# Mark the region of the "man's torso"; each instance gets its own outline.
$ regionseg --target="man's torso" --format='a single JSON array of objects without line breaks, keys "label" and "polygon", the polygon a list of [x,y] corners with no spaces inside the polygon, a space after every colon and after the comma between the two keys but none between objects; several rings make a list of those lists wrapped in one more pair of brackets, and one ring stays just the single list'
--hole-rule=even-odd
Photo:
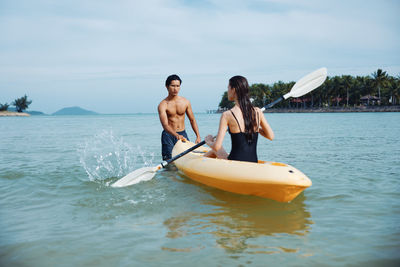
[{"label": "man's torso", "polygon": [[164,99],[166,106],[166,111],[168,119],[168,123],[170,127],[171,127],[177,132],[185,130],[185,115],[188,105],[186,98],[180,97],[175,98],[177,99],[171,100]]}]

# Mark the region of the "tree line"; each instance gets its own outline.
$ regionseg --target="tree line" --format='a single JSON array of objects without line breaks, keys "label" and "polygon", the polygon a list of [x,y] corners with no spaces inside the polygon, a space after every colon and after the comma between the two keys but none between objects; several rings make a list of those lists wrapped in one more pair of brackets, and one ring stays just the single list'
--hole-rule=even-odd
[{"label": "tree line", "polygon": [[[274,108],[312,108],[335,107],[343,107],[358,106],[363,104],[368,105],[374,104],[381,105],[400,105],[400,74],[396,77],[391,76],[381,69],[378,70],[367,76],[353,76],[347,75],[328,77],[324,83],[320,87],[301,97],[289,99],[288,101],[283,101],[274,106]],[[254,106],[262,107],[280,97],[290,91],[295,82],[291,82],[285,83],[280,81],[270,85],[259,83],[251,85],[249,94]],[[234,103],[228,100],[226,91],[222,97],[219,107],[221,109],[229,109],[233,107]]]},{"label": "tree line", "polygon": [[[23,110],[26,110],[32,102],[30,99],[29,101],[26,95],[23,96],[23,97],[15,99],[11,104],[12,105],[16,107],[16,111],[19,112],[23,112]],[[7,111],[10,105],[6,103],[5,104],[1,104],[0,102],[0,111]]]}]

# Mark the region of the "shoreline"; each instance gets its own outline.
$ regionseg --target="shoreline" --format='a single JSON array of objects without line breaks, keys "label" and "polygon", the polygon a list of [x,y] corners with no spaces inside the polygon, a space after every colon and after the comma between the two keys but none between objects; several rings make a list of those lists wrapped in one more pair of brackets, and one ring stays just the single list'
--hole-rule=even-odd
[{"label": "shoreline", "polygon": [[[395,106],[368,106],[346,107],[335,107],[313,108],[273,108],[264,110],[264,113],[346,113],[359,112],[357,113],[364,112],[400,112],[400,104]],[[33,115],[25,112],[0,111],[0,117],[29,117]],[[126,115],[149,114],[157,114],[155,113],[124,113],[122,114],[95,114],[98,115]],[[206,113],[208,114],[217,113],[221,113],[226,110],[207,110]],[[39,114],[42,115],[48,116],[50,115],[44,114]]]},{"label": "shoreline", "polygon": [[22,112],[16,112],[4,111],[0,111],[0,117],[27,117],[31,116],[30,114]]},{"label": "shoreline", "polygon": [[400,112],[400,106],[359,106],[357,107],[336,107],[314,108],[283,108],[269,109],[264,111],[264,113],[340,113],[363,112]]},{"label": "shoreline", "polygon": [[[340,113],[363,112],[400,112],[400,104],[395,106],[367,106],[345,107],[327,107],[301,108],[303,107],[295,108],[273,108],[264,110],[264,113]],[[227,110],[208,110],[207,113],[221,113]]]}]

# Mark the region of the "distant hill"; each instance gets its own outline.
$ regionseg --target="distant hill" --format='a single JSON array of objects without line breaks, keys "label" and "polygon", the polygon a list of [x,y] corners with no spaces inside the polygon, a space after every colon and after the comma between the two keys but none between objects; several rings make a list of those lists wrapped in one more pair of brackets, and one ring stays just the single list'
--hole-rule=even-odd
[{"label": "distant hill", "polygon": [[45,113],[38,111],[24,111],[27,113],[31,115],[47,115]]},{"label": "distant hill", "polygon": [[61,109],[51,115],[97,115],[98,113],[92,111],[86,110],[82,108],[78,107],[68,107]]}]

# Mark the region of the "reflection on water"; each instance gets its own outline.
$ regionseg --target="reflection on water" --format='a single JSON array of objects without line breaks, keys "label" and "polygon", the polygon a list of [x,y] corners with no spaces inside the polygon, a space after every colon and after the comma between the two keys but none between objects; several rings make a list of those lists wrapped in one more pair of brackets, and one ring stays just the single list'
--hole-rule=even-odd
[{"label": "reflection on water", "polygon": [[[185,183],[194,184],[203,190],[205,196],[198,205],[202,207],[200,211],[183,212],[164,221],[164,225],[169,229],[165,237],[172,239],[177,239],[192,238],[197,235],[201,235],[210,234],[214,237],[217,247],[223,248],[227,253],[245,253],[249,254],[262,253],[266,254],[284,252],[298,252],[299,248],[286,248],[279,246],[268,246],[266,238],[271,235],[286,234],[294,235],[300,238],[308,234],[312,222],[310,213],[304,204],[305,198],[304,194],[300,194],[295,200],[290,203],[281,203],[270,200],[252,196],[244,196],[227,192],[201,185],[181,175],[178,180]],[[172,248],[163,248],[170,250]],[[182,251],[181,247],[178,251]]]}]

